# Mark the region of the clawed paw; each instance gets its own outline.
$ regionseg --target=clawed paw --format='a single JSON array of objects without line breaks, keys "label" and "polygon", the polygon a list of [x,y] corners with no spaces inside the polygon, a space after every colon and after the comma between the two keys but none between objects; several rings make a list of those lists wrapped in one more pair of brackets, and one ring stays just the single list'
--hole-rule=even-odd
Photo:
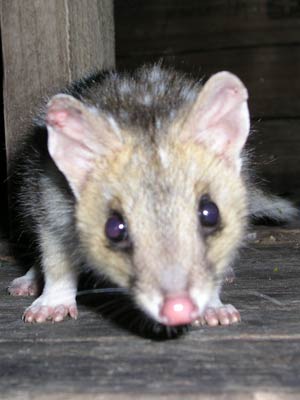
[{"label": "clawed paw", "polygon": [[37,296],[40,292],[40,287],[39,282],[38,282],[34,279],[30,279],[25,276],[27,275],[20,277],[13,280],[11,284],[7,289],[9,294],[13,296]]},{"label": "clawed paw", "polygon": [[195,326],[203,325],[207,325],[213,327],[213,326],[222,325],[227,326],[241,321],[240,313],[235,307],[230,304],[222,305],[218,307],[207,307],[202,316],[196,319],[193,324]]},{"label": "clawed paw", "polygon": [[61,304],[55,306],[41,305],[33,305],[29,307],[24,311],[23,317],[23,321],[31,323],[42,323],[47,321],[58,322],[62,321],[69,315],[72,319],[77,319],[78,315],[78,312],[76,304],[67,305]]}]

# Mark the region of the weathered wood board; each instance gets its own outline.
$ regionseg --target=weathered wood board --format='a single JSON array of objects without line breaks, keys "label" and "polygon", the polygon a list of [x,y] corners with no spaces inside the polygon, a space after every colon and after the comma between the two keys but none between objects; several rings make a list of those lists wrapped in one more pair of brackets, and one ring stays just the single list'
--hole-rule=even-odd
[{"label": "weathered wood board", "polygon": [[32,118],[38,110],[44,97],[49,96],[72,81],[93,70],[113,67],[115,62],[114,41],[113,6],[112,0],[56,0],[52,1],[38,0],[34,1],[4,0],[1,3],[1,26],[4,78],[4,115],[6,135],[6,145],[8,162],[20,150]]},{"label": "weathered wood board", "polygon": [[298,399],[300,394],[300,271],[299,266],[300,244],[300,233],[298,229],[287,232],[275,228],[274,232],[260,231],[253,243],[244,249],[236,266],[237,276],[235,283],[225,285],[223,299],[237,306],[241,310],[242,322],[237,326],[210,328],[205,327],[194,329],[178,339],[166,341],[156,341],[140,337],[116,326],[102,317],[100,313],[82,304],[79,308],[80,312],[78,321],[69,320],[58,324],[31,325],[23,323],[20,318],[24,308],[30,304],[31,299],[9,297],[5,290],[10,280],[18,274],[18,268],[11,265],[8,260],[2,262],[0,269],[0,383],[1,399],[13,398],[32,399],[126,399],[134,398],[187,399],[207,399],[238,400],[250,399],[273,400]]},{"label": "weathered wood board", "polygon": [[[201,0],[191,0],[187,1],[181,0],[146,0],[142,3],[138,0],[115,0],[115,11],[117,50],[119,55],[123,57],[144,54],[181,54],[222,49],[249,48],[278,45],[299,44],[300,8],[298,1],[288,0],[269,1],[265,0]],[[133,36],[135,40],[135,46],[130,46]],[[127,28],[130,22],[130,29]]]}]

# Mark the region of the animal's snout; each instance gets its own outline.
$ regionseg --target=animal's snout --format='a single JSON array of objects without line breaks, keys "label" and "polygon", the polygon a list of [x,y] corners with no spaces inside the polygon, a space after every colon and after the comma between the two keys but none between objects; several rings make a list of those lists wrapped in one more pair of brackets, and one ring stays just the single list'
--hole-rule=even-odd
[{"label": "animal's snout", "polygon": [[166,297],[161,309],[160,314],[164,321],[165,321],[166,325],[173,326],[186,324],[190,324],[196,319],[198,308],[188,294],[184,295],[170,297]]}]

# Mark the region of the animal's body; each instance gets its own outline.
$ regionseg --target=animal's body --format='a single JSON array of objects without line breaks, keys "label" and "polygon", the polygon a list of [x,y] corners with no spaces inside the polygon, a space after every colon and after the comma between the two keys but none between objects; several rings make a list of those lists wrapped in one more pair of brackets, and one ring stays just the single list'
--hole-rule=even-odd
[{"label": "animal's body", "polygon": [[[222,282],[244,239],[250,210],[259,215],[262,195],[250,185],[244,164],[243,150],[249,131],[249,116],[247,102],[247,90],[237,77],[225,71],[211,77],[204,86],[179,73],[154,66],[140,69],[132,76],[123,76],[114,72],[87,79],[51,99],[34,130],[34,145],[24,159],[20,177],[21,186],[18,198],[18,206],[23,228],[35,242],[45,282],[43,292],[24,313],[24,320],[30,322],[61,321],[68,315],[77,318],[76,294],[78,273],[81,265],[86,264],[129,292],[140,309],[162,324],[173,326],[192,323],[197,320],[210,325],[227,324],[239,321],[239,312],[231,305],[222,305],[219,295]],[[32,294],[36,292],[35,275],[31,269],[25,276],[13,282],[9,291],[13,294]],[[250,198],[254,191],[258,200],[253,205]],[[266,213],[276,217],[276,210],[270,210]],[[278,208],[288,204],[278,200]],[[289,207],[287,217],[294,212]]]}]

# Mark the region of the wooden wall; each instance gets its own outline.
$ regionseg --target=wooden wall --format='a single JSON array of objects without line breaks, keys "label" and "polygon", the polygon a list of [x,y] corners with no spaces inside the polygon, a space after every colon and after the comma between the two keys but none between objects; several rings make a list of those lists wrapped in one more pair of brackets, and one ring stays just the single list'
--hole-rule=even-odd
[{"label": "wooden wall", "polygon": [[300,194],[300,1],[287,0],[120,0],[115,0],[115,14],[117,61],[117,67],[121,69],[131,69],[145,62],[152,62],[162,57],[166,63],[190,72],[199,77],[207,77],[220,70],[228,70],[237,74],[248,87],[250,95],[250,108],[254,134],[250,140],[250,147],[255,146],[256,154],[254,161],[259,163],[258,170],[263,178],[268,180],[272,189],[280,193],[286,193],[299,198]]},{"label": "wooden wall", "polygon": [[113,12],[113,0],[30,0],[26,1],[16,0],[1,0],[1,27],[4,74],[4,109],[8,166],[22,145],[22,140],[27,135],[27,131],[33,117],[39,109],[43,97],[52,95],[75,79],[79,79],[85,74],[96,68],[103,69],[114,67],[115,60]]},{"label": "wooden wall", "polygon": [[16,154],[21,150],[33,117],[39,109],[44,97],[52,95],[72,81],[95,69],[107,69],[115,66],[113,0],[0,0],[0,10],[2,62],[3,70],[2,105],[3,113],[1,122],[5,124],[5,136],[0,134],[0,187],[1,191],[0,210],[0,229],[7,226],[7,191],[5,175],[6,173],[4,151],[5,147],[9,175],[12,162]]}]

